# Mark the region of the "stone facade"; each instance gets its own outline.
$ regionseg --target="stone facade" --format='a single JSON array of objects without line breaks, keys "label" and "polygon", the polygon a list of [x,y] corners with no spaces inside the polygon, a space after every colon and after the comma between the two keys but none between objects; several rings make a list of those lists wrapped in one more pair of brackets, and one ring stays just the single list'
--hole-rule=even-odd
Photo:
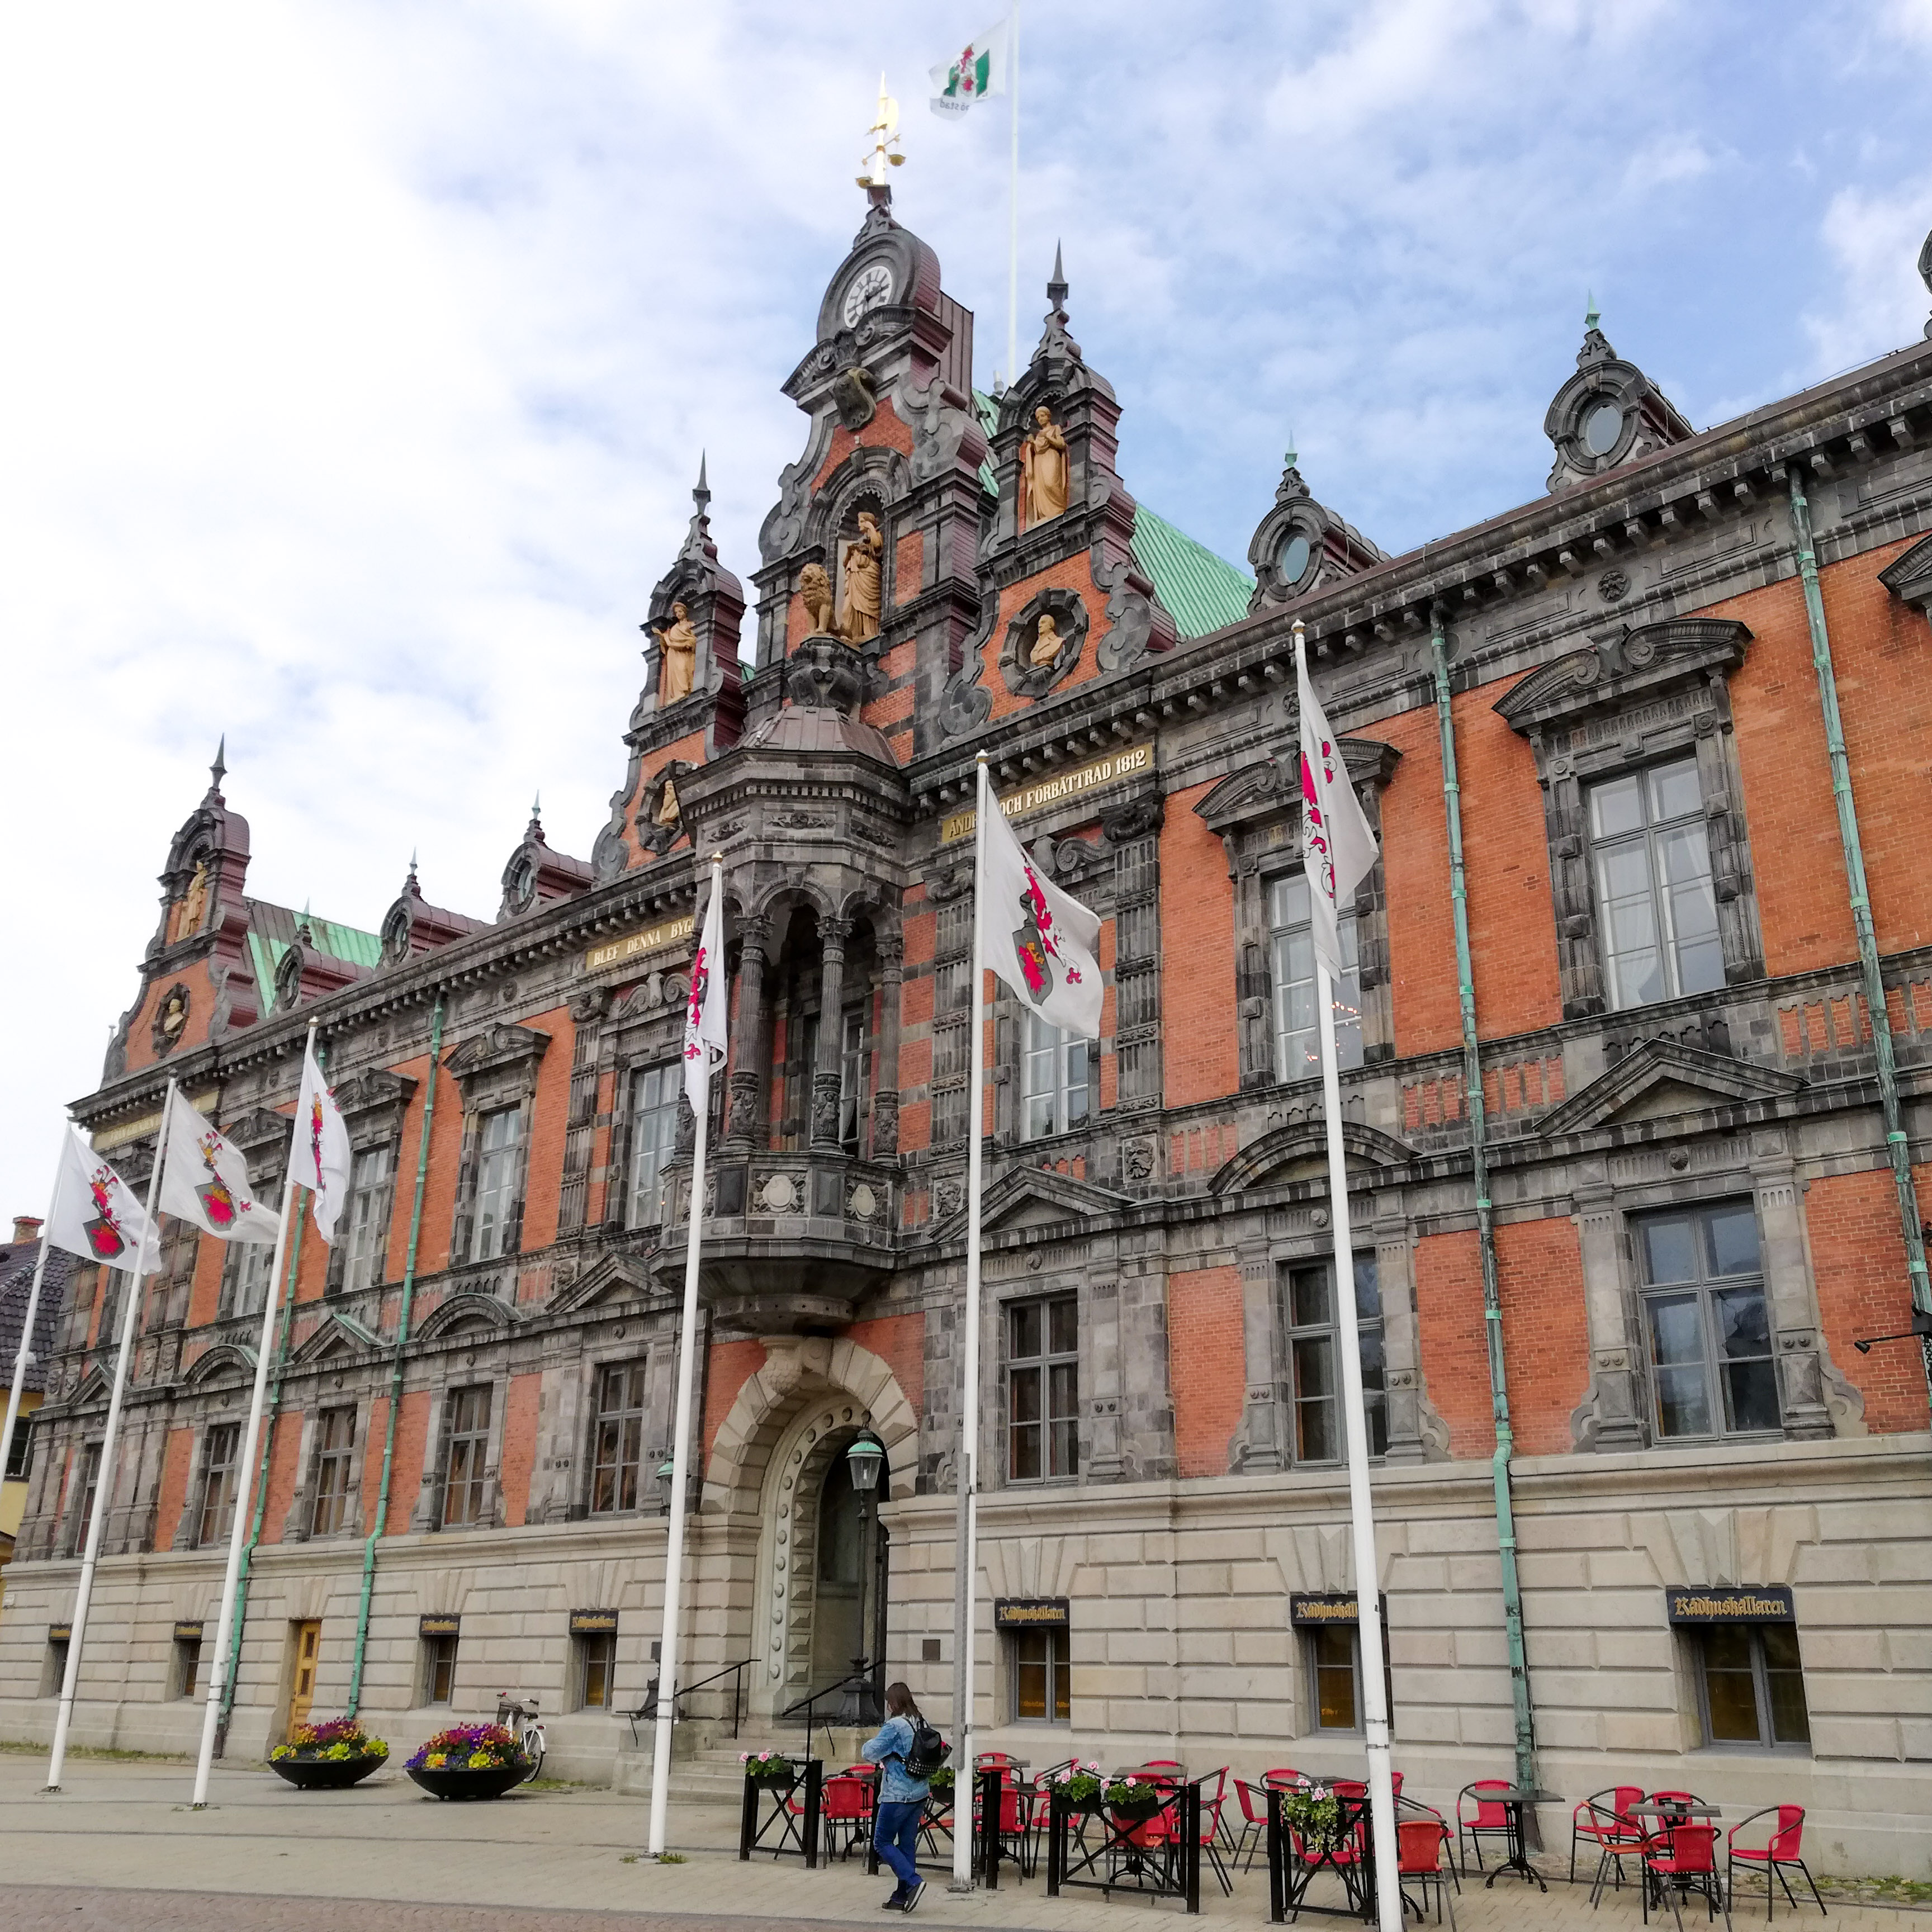
[{"label": "stone facade", "polygon": [[[629,1733],[614,1712],[641,1703],[660,1610],[680,1283],[693,1205],[674,1070],[702,864],[726,858],[733,1054],[716,1083],[706,1216],[688,1680],[746,1660],[754,1723],[877,1654],[943,1714],[950,1684],[966,1142],[989,1135],[979,1415],[985,1741],[1042,1762],[1137,1756],[1339,1768],[1360,1752],[1290,1600],[1352,1586],[1318,1308],[1330,1244],[1318,1087],[1297,1032],[1292,624],[1302,622],[1383,857],[1354,914],[1357,981],[1343,1079],[1352,1217],[1380,1328],[1376,1478],[1397,1749],[1410,1790],[1437,1800],[1513,1767],[1481,1236],[1454,956],[1436,639],[1449,664],[1538,1769],[1546,1790],[1681,1786],[1811,1810],[1814,1864],[1926,1872],[1932,1758],[1932,1468],[1874,1028],[1888,1027],[1916,1160],[1932,1160],[1932,885],[1920,849],[1932,766],[1932,344],[1696,433],[1593,326],[1549,427],[1551,492],[1394,558],[1315,500],[1293,464],[1258,497],[1252,582],[1162,524],[1129,494],[1115,467],[1120,404],[1070,334],[1057,266],[1038,350],[997,399],[970,389],[972,321],[880,190],[785,386],[807,418],[746,595],[718,556],[701,481],[690,532],[653,596],[628,764],[588,860],[554,851],[533,814],[489,921],[428,905],[412,873],[378,934],[302,919],[247,895],[248,831],[218,767],[162,874],[163,910],[103,1083],[77,1111],[132,1181],[171,1076],[244,1145],[271,1186],[305,1035],[318,1027],[362,1164],[332,1250],[306,1225],[261,1490],[232,1748],[260,1750],[288,1720],[293,1630],[322,1631],[318,1708],[339,1708],[360,1661],[362,1704],[392,1738],[428,1729],[423,1618],[459,1624],[452,1702],[534,1691],[566,1769],[609,1774]],[[194,1708],[177,1693],[219,1588],[223,1429],[244,1414],[262,1284],[177,1229],[143,1310],[82,1676],[77,1736],[178,1749]],[[971,801],[976,753],[1039,862],[1102,917],[1103,1038],[1042,1042],[1002,992],[986,1012],[990,1080],[969,1093]],[[76,1269],[52,1363],[0,1639],[0,1727],[43,1736],[52,1723],[50,1634],[70,1613],[90,1445],[104,1412],[112,1300]],[[1792,519],[1796,486],[1815,528],[1884,988],[1875,1012],[1862,980]],[[990,1605],[1067,1598],[1066,1723],[1035,1722]],[[1666,1594],[1790,1592],[1778,1642],[1726,1625],[1746,1660],[1730,1688]],[[1033,528],[1019,511],[1020,445],[1044,406],[1066,440],[1067,508]],[[836,1493],[844,1447],[869,1427],[889,1474],[876,1531]],[[838,636],[862,512],[878,523],[878,632]],[[698,638],[692,691],[665,703],[656,638],[682,604]],[[572,1610],[616,1610],[613,1691],[601,1706]],[[1723,1696],[1757,1690],[1761,1748],[1720,1737]],[[1769,1684],[1794,1642],[1808,1741]],[[1661,1274],[1660,1228],[1706,1244],[1690,1274]]]}]

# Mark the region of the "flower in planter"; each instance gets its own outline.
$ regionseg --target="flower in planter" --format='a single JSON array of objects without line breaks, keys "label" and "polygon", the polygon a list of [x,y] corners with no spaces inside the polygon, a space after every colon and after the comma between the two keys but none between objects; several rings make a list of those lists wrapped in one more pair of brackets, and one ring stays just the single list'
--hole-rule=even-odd
[{"label": "flower in planter", "polygon": [[1055,1776],[1055,1787],[1070,1802],[1084,1803],[1100,1792],[1102,1784],[1098,1760],[1088,1760],[1084,1765],[1076,1760]]},{"label": "flower in planter", "polygon": [[274,1762],[322,1760],[339,1762],[369,1757],[386,1759],[390,1748],[386,1742],[367,1732],[357,1718],[344,1717],[297,1726],[287,1743],[275,1747],[270,1754]]},{"label": "flower in planter", "polygon": [[792,1775],[793,1762],[780,1750],[767,1750],[757,1752],[740,1752],[740,1760],[748,1778],[774,1780]]},{"label": "flower in planter", "polygon": [[1131,1779],[1118,1779],[1107,1785],[1105,1795],[1108,1804],[1120,1807],[1140,1805],[1157,1800],[1160,1794],[1154,1786],[1142,1780]]},{"label": "flower in planter", "polygon": [[1341,1807],[1331,1789],[1304,1780],[1282,1794],[1280,1808],[1283,1823],[1306,1840],[1319,1847],[1334,1847],[1341,1836]]},{"label": "flower in planter", "polygon": [[442,1731],[425,1742],[407,1762],[406,1768],[437,1770],[490,1769],[523,1761],[517,1739],[502,1726],[491,1724],[453,1726]]},{"label": "flower in planter", "polygon": [[951,1792],[955,1787],[955,1771],[952,1766],[942,1766],[932,1774],[927,1781],[929,1789],[934,1792]]}]

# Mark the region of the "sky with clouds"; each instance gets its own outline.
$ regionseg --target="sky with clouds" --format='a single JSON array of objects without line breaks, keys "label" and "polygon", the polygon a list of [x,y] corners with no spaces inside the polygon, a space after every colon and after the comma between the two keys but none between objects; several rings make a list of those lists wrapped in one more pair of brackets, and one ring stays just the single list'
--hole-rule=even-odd
[{"label": "sky with clouds", "polygon": [[[554,844],[586,855],[625,765],[620,736],[642,673],[637,624],[682,533],[700,448],[725,560],[748,577],[759,525],[805,424],[777,388],[811,341],[818,299],[863,213],[855,175],[881,68],[904,106],[896,212],[938,250],[950,291],[978,310],[978,380],[1005,358],[1006,106],[992,100],[958,123],[927,112],[924,72],[996,17],[998,0],[910,0],[887,9],[802,0],[235,0],[15,8],[0,32],[0,640],[7,670],[4,806],[17,842],[0,968],[12,1029],[0,1123],[0,1212],[40,1211],[62,1103],[89,1090],[157,917],[155,874],[226,732],[230,802],[253,826],[252,890],[373,929],[418,848],[429,897],[488,916],[536,792]],[[1913,262],[1932,218],[1932,0],[1029,0],[1023,20],[1022,342],[1035,339],[1054,242],[1064,240],[1074,333],[1124,400],[1122,470],[1141,500],[1238,562],[1293,438],[1316,494],[1394,551],[1537,496],[1550,461],[1541,417],[1572,365],[1591,292],[1610,338],[1702,428],[1919,337],[1929,305]]]}]

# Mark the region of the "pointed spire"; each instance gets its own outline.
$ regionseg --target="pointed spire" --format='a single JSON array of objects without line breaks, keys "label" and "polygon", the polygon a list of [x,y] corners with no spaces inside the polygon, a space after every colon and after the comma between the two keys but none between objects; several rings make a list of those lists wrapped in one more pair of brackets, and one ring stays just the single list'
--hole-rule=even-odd
[{"label": "pointed spire", "polygon": [[1291,471],[1296,468],[1298,460],[1298,456],[1295,445],[1295,441],[1291,428],[1288,446],[1285,454],[1285,470]]},{"label": "pointed spire", "polygon": [[1601,320],[1600,314],[1594,301],[1594,290],[1588,292],[1586,313],[1584,320],[1584,324],[1586,332],[1596,331]]},{"label": "pointed spire", "polygon": [[304,907],[298,921],[295,935],[296,941],[305,946],[314,945],[315,938],[311,922],[310,900],[305,896]]},{"label": "pointed spire", "polygon": [[1054,263],[1047,290],[1049,299],[1058,307],[1064,307],[1069,286],[1064,275],[1061,243],[1057,239]]},{"label": "pointed spire", "polygon": [[416,880],[418,868],[418,850],[412,847],[408,867],[409,878],[412,882]]},{"label": "pointed spire", "polygon": [[221,784],[227,768],[225,761],[225,731],[220,736],[215,758],[210,767],[211,782],[205,802],[222,802]]},{"label": "pointed spire", "polygon": [[538,842],[544,842],[544,832],[541,819],[541,796],[539,792],[533,796],[530,821],[526,830],[525,840],[533,840]]},{"label": "pointed spire", "polygon": [[712,494],[708,488],[707,475],[707,453],[701,449],[700,473],[697,484],[692,494],[699,518],[706,515]]}]

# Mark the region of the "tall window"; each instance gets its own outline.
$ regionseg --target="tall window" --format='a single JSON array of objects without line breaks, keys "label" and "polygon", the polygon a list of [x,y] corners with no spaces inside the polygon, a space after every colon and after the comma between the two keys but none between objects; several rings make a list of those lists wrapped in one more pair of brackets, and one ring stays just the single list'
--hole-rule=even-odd
[{"label": "tall window", "polygon": [[453,1701],[454,1678],[458,1654],[458,1638],[456,1634],[440,1634],[423,1637],[423,1701],[427,1706],[448,1705]]},{"label": "tall window", "polygon": [[1591,786],[1588,797],[1593,861],[1608,1004],[1615,1010],[1722,987],[1724,970],[1700,786],[1694,756]]},{"label": "tall window", "polygon": [[505,1251],[519,1173],[522,1117],[520,1107],[510,1106],[484,1114],[479,1132],[470,1259],[473,1262],[494,1259]]},{"label": "tall window", "polygon": [[1068,1296],[1011,1304],[1007,1310],[1009,1349],[1009,1480],[1017,1482],[1078,1474],[1078,1298]]},{"label": "tall window", "polygon": [[860,1122],[864,1089],[864,1017],[862,1012],[855,1009],[843,1015],[841,1040],[839,1111],[839,1137],[842,1146],[856,1152],[860,1140]]},{"label": "tall window", "polygon": [[238,1422],[212,1425],[204,1436],[202,1479],[202,1496],[196,1540],[202,1546],[226,1542],[231,1532],[236,1504],[236,1478],[241,1426]]},{"label": "tall window", "polygon": [[28,1478],[31,1466],[33,1436],[33,1419],[31,1413],[17,1415],[15,1432],[9,1447],[4,1474],[4,1480],[25,1481]]},{"label": "tall window", "polygon": [[318,1420],[315,1447],[315,1468],[311,1535],[321,1536],[340,1532],[346,1516],[356,1412],[352,1406],[325,1410]]},{"label": "tall window", "polygon": [[483,1516],[485,1468],[490,1430],[492,1390],[487,1384],[452,1390],[448,1396],[445,1478],[442,1523],[446,1528],[479,1524]]},{"label": "tall window", "polygon": [[[99,1480],[102,1451],[101,1444],[88,1444],[82,1451],[82,1464],[74,1493],[75,1507],[68,1533],[69,1554],[79,1556],[84,1546],[94,1505]],[[103,1274],[116,1274],[120,1271],[103,1270]]]},{"label": "tall window", "polygon": [[578,1649],[576,1689],[579,1708],[586,1709],[610,1708],[614,1679],[615,1633],[607,1631],[580,1634],[574,1640]]},{"label": "tall window", "polygon": [[[1340,1461],[1345,1454],[1337,1309],[1332,1266],[1325,1262],[1291,1270],[1287,1292],[1288,1354],[1294,1417],[1296,1460],[1307,1462]],[[1388,1430],[1382,1325],[1376,1256],[1368,1252],[1354,1256],[1357,1322],[1369,1450],[1372,1455],[1387,1453]]]},{"label": "tall window", "polygon": [[[1298,872],[1274,878],[1267,888],[1276,1077],[1284,1082],[1314,1076],[1320,1072],[1320,1046],[1310,890],[1304,874]],[[1361,1004],[1356,922],[1352,913],[1343,913],[1339,922],[1344,970],[1333,987],[1337,1066],[1346,1068],[1362,1064]]]},{"label": "tall window", "polygon": [[1782,1425],[1754,1210],[1747,1202],[1659,1216],[1640,1224],[1640,1241],[1644,1277],[1643,1300],[1658,1432],[1666,1438],[1778,1430]]},{"label": "tall window", "polygon": [[1013,1692],[1012,1715],[1015,1722],[1070,1724],[1070,1678],[1068,1632],[1058,1630],[1018,1630],[1011,1634]]},{"label": "tall window", "polygon": [[663,1220],[662,1172],[675,1151],[682,1085],[682,1062],[674,1060],[636,1070],[631,1078],[631,1134],[626,1225],[633,1228],[659,1225]]},{"label": "tall window", "polygon": [[231,1241],[224,1314],[234,1316],[259,1316],[266,1304],[274,1269],[274,1244],[250,1240]]},{"label": "tall window", "polygon": [[193,1700],[201,1687],[200,1669],[202,1638],[198,1634],[184,1634],[178,1628],[174,1642],[176,1696],[183,1700]]},{"label": "tall window", "polygon": [[1808,1718],[1796,1628],[1789,1624],[1713,1624],[1695,1634],[1700,1652],[1706,1740],[1711,1744],[1769,1748],[1805,1746],[1810,1743]]},{"label": "tall window", "polygon": [[[1323,1732],[1359,1732],[1364,1730],[1360,1645],[1358,1625],[1337,1622],[1316,1624],[1303,1631],[1315,1730]],[[1393,1717],[1394,1705],[1386,1630],[1384,1628],[1383,1646],[1385,1707]]]},{"label": "tall window", "polygon": [[393,1148],[386,1144],[358,1150],[353,1155],[345,1213],[346,1233],[344,1238],[341,1292],[350,1294],[380,1282],[382,1276],[387,1234],[387,1210],[394,1163]]},{"label": "tall window", "polygon": [[1021,1137],[1030,1140],[1069,1132],[1087,1120],[1090,1110],[1090,1059],[1088,1040],[1077,1034],[1050,1025],[1030,1010],[1026,1016],[1022,1059]]},{"label": "tall window", "polygon": [[633,1510],[638,1507],[644,1454],[645,1367],[642,1362],[608,1366],[600,1371],[598,1384],[590,1504],[591,1511],[600,1514]]}]

